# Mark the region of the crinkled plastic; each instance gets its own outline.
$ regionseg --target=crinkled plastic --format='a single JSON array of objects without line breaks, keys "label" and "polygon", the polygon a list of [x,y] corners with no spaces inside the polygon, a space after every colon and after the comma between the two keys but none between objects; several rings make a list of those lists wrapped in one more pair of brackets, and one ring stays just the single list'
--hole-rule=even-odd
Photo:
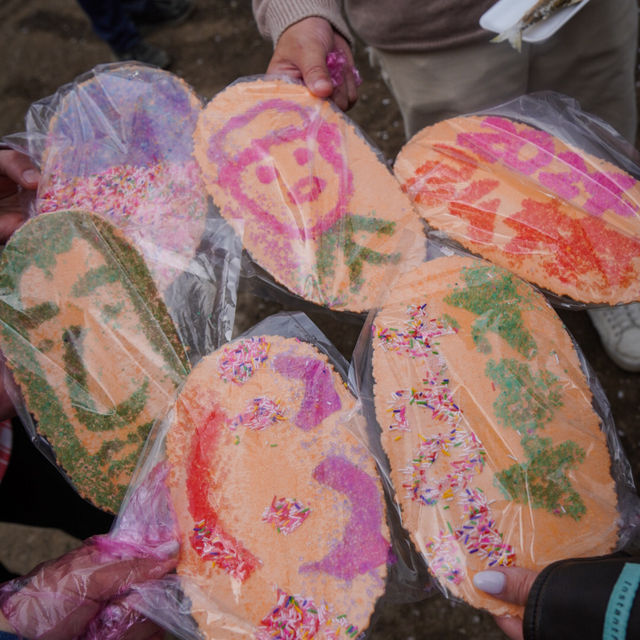
[{"label": "crinkled plastic", "polygon": [[[429,585],[419,559],[407,552],[406,541],[394,533],[386,515],[385,491],[369,449],[359,440],[365,433],[357,401],[344,381],[349,365],[303,313],[283,313],[271,317],[200,362],[187,379],[169,416],[153,431],[133,487],[161,464],[169,467],[167,479],[181,543],[176,574],[136,587],[138,610],[181,638],[254,637],[336,637],[365,633],[378,599],[399,584],[413,585],[412,597],[404,593],[405,601],[427,596]],[[117,537],[128,517],[129,503],[125,499],[114,528]]]},{"label": "crinkled plastic", "polygon": [[178,548],[175,520],[163,479],[167,472],[166,466],[158,465],[129,497],[127,516],[118,528],[107,535],[90,538],[78,548],[57,559],[43,563],[26,575],[6,583],[0,587],[0,610],[17,633],[31,640],[116,640],[135,628],[137,639],[156,637],[159,629],[133,607],[140,597],[132,590],[135,585],[160,579],[175,568]]},{"label": "crinkled plastic", "polygon": [[368,318],[353,356],[350,376],[358,389],[368,421],[369,443],[387,477],[401,521],[443,592],[497,615],[521,615],[520,609],[491,597],[472,586],[473,574],[497,566],[520,566],[537,570],[560,558],[599,555],[624,547],[636,535],[640,521],[640,507],[629,464],[619,442],[605,394],[579,349],[542,293],[503,268],[469,256],[452,255],[434,258],[417,269],[401,275]]},{"label": "crinkled plastic", "polygon": [[[391,265],[401,262],[408,265],[421,263],[425,253],[423,226],[410,202],[380,156],[351,121],[330,102],[313,96],[303,85],[284,78],[266,76],[238,79],[208,102],[196,126],[195,152],[206,186],[222,216],[234,226],[242,225],[244,247],[257,267],[253,274],[296,297],[333,310],[363,313],[378,295],[380,275]],[[398,234],[407,231],[408,242],[399,242]]]},{"label": "crinkled plastic", "polygon": [[35,214],[64,210],[89,210],[108,219],[124,232],[142,254],[189,350],[189,358],[194,362],[230,338],[233,324],[240,267],[242,229],[236,227],[236,233],[218,216],[207,195],[193,151],[195,125],[202,109],[202,101],[184,81],[170,72],[135,62],[98,65],[59,89],[56,93],[33,104],[26,115],[26,132],[6,137],[5,142],[29,155],[42,173],[34,206]]},{"label": "crinkled plastic", "polygon": [[10,241],[2,262],[1,347],[7,350],[9,370],[3,370],[3,380],[33,441],[84,496],[101,508],[115,513],[137,461],[137,455],[156,416],[162,414],[191,365],[232,337],[241,262],[241,226],[232,227],[220,217],[207,195],[193,153],[193,130],[203,103],[182,80],[167,72],[133,62],[99,66],[31,107],[26,118],[26,132],[5,138],[11,146],[28,154],[43,174],[30,214],[33,220]]},{"label": "crinkled plastic", "polygon": [[512,271],[549,293],[550,299],[555,305],[581,309],[588,305],[617,304],[640,300],[640,169],[638,152],[606,123],[582,111],[574,100],[553,92],[542,92],[521,97],[495,108],[442,121],[417,133],[398,153],[393,171],[430,227],[429,237],[486,258]]}]

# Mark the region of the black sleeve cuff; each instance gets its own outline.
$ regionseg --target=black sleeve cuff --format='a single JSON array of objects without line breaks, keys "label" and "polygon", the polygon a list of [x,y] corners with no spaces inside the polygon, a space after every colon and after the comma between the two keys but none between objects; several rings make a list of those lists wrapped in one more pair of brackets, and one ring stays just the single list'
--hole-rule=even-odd
[{"label": "black sleeve cuff", "polygon": [[[523,621],[524,640],[602,640],[606,612],[612,592],[626,564],[639,565],[640,558],[633,558],[625,554],[615,554],[608,556],[592,558],[563,560],[549,565],[538,576],[530,592]],[[632,602],[625,635],[618,636],[620,640],[640,638],[640,595],[636,594]]]}]

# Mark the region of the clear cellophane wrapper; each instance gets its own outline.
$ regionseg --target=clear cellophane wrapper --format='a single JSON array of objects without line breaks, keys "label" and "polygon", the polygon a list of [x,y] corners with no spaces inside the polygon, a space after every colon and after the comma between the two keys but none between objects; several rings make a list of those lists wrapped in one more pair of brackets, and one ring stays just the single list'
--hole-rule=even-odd
[{"label": "clear cellophane wrapper", "polygon": [[520,97],[491,109],[448,119],[424,128],[406,143],[395,160],[394,172],[429,227],[429,238],[459,252],[480,256],[510,270],[545,291],[553,305],[573,309],[640,301],[640,197],[638,152],[604,121],[581,110],[576,101],[555,92],[541,92]]},{"label": "clear cellophane wrapper", "polygon": [[383,470],[402,526],[443,593],[495,614],[522,615],[521,609],[477,590],[471,581],[476,572],[502,566],[520,566],[538,571],[556,559],[601,555],[626,547],[637,535],[640,511],[631,469],[619,440],[606,397],[592,369],[542,292],[509,272],[486,261],[453,253],[439,255],[437,248],[424,265],[395,279],[367,319],[352,358],[350,376],[359,394],[367,421],[368,443]]}]

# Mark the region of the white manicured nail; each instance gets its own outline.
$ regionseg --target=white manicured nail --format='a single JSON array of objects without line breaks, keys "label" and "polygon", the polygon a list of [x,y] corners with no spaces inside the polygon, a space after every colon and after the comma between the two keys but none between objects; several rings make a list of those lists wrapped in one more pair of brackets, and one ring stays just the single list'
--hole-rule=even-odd
[{"label": "white manicured nail", "polygon": [[487,570],[489,571],[481,571],[474,575],[473,580],[474,585],[479,589],[493,595],[501,593],[506,585],[506,577],[502,572]]}]

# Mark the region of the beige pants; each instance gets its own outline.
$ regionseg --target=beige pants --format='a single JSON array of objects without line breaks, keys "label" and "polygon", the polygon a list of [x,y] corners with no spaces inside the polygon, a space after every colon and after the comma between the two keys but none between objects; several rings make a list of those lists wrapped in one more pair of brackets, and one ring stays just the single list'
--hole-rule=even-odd
[{"label": "beige pants", "polygon": [[424,53],[393,53],[372,49],[372,55],[397,101],[405,123],[405,134],[409,137],[425,126],[446,118],[497,105],[523,94],[544,90],[556,91],[577,99],[583,110],[596,115],[606,121],[631,142],[635,143],[637,120],[635,85],[638,19],[637,0],[591,0],[549,40],[534,45],[523,43],[522,52],[518,53],[507,42],[491,43],[489,34],[486,41],[454,49]]}]

